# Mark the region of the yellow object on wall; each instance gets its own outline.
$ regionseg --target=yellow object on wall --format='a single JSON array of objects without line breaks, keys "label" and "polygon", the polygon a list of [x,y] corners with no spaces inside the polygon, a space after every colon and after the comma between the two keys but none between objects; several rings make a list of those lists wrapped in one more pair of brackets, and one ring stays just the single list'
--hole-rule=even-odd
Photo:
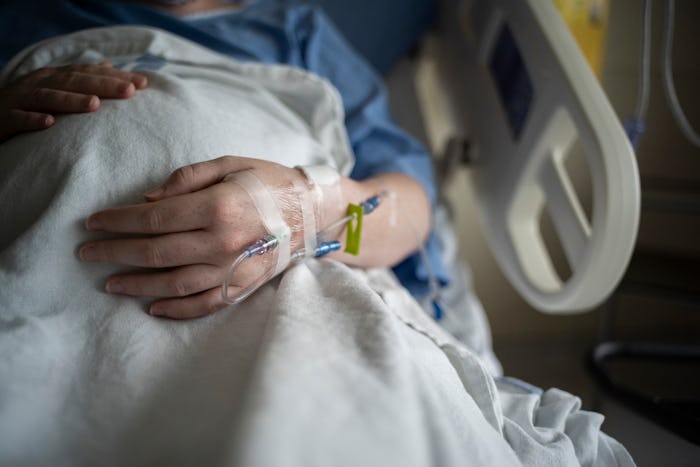
[{"label": "yellow object on wall", "polygon": [[602,68],[608,19],[609,4],[608,0],[552,0],[562,16],[596,76],[600,79],[602,74]]}]

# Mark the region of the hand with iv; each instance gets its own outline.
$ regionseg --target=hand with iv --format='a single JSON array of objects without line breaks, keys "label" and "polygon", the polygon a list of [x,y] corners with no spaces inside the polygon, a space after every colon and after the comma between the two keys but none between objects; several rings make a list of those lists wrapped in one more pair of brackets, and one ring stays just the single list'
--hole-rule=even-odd
[{"label": "hand with iv", "polygon": [[105,62],[98,64],[81,64],[42,68],[18,79],[0,89],[0,142],[8,139],[15,134],[46,129],[54,125],[56,114],[92,112],[98,110],[101,98],[116,99],[126,99],[132,97],[136,91],[147,87],[147,78],[143,75],[120,70]]},{"label": "hand with iv", "polygon": [[[416,249],[429,230],[429,203],[420,185],[405,175],[390,173],[365,181],[357,181],[337,176],[332,183],[311,181],[302,170],[262,160],[226,156],[217,159],[183,167],[173,172],[163,185],[146,194],[147,202],[93,213],[86,221],[86,227],[90,230],[130,235],[125,237],[87,242],[80,247],[79,255],[82,260],[114,263],[147,268],[140,272],[117,274],[108,278],[105,288],[110,293],[157,298],[148,309],[152,315],[181,319],[206,315],[226,306],[221,285],[235,260],[245,255],[245,251],[270,234],[282,240],[272,254],[251,255],[229,279],[228,289],[233,296],[273,277],[288,266],[298,252],[303,252],[324,228],[345,215],[349,203],[357,203],[389,187],[413,209],[409,227],[389,214],[393,204],[388,202],[365,221],[362,249],[357,257],[339,251],[330,255],[345,263],[360,266],[390,266]],[[270,209],[275,210],[279,219],[271,221]]]}]

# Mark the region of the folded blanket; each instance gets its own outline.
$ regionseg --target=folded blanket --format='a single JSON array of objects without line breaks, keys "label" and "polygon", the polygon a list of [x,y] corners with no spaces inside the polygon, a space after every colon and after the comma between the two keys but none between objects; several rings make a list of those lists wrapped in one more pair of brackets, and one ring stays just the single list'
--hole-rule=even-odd
[{"label": "folded blanket", "polygon": [[42,66],[107,59],[126,68],[148,69],[149,87],[127,101],[105,101],[98,113],[61,116],[50,130],[17,136],[0,146],[0,343],[0,465],[62,466],[187,465],[298,466],[321,465],[632,465],[625,449],[599,431],[602,416],[580,411],[577,398],[557,390],[539,394],[496,383],[478,357],[436,326],[387,270],[355,270],[337,262],[314,260],[294,267],[256,292],[243,305],[183,323],[146,315],[144,299],[111,296],[101,291],[105,279],[117,266],[79,262],[76,247],[93,236],[82,228],[83,219],[97,209],[140,201],[143,192],[159,184],[175,167],[227,154],[264,158],[288,165],[328,162],[347,174],[353,161],[343,128],[342,108],[335,90],[317,77],[288,67],[237,63],[163,32],[134,26],[91,30],[53,40],[26,50],[4,70],[5,80]]}]

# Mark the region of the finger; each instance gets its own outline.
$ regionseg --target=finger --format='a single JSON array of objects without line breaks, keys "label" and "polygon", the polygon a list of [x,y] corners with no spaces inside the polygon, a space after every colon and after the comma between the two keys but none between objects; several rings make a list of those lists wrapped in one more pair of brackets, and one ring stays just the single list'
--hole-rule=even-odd
[{"label": "finger", "polygon": [[218,286],[221,282],[223,272],[221,268],[209,265],[199,264],[177,268],[166,272],[126,274],[115,275],[109,278],[105,286],[107,292],[115,294],[149,297],[165,297],[169,298],[184,297],[205,291]]},{"label": "finger", "polygon": [[39,112],[26,111],[17,109],[11,109],[3,120],[2,126],[7,134],[8,135],[22,132],[42,130],[50,127],[55,123],[55,119],[52,115]]},{"label": "finger", "polygon": [[154,316],[167,317],[173,319],[185,319],[201,317],[211,314],[228,306],[223,300],[221,294],[221,289],[217,287],[198,294],[183,298],[174,298],[156,301],[149,306],[149,313]]},{"label": "finger", "polygon": [[112,64],[106,60],[96,65],[92,64],[69,65],[58,69],[62,72],[67,73],[75,72],[99,76],[109,77],[132,83],[137,89],[141,89],[147,86],[148,82],[147,77],[143,74],[132,72],[122,70],[118,68],[114,68]]},{"label": "finger", "polygon": [[213,160],[197,163],[182,167],[174,171],[168,178],[164,184],[146,193],[145,196],[147,200],[152,201],[183,194],[197,191],[219,182],[228,174],[234,172],[252,169],[259,161],[247,158],[230,156],[224,156]]},{"label": "finger", "polygon": [[217,194],[223,187],[212,187],[212,189],[165,199],[159,201],[109,209],[92,214],[86,221],[87,230],[106,231],[117,233],[158,234],[190,231],[205,228],[216,222],[232,222],[240,218],[241,210],[247,207],[246,202],[237,199],[249,200],[236,195],[236,191],[228,191]]},{"label": "finger", "polygon": [[38,88],[33,90],[27,100],[22,105],[23,110],[43,112],[62,113],[74,113],[91,112],[97,110],[100,105],[100,100],[97,96],[46,88]]},{"label": "finger", "polygon": [[[87,73],[76,71],[65,71],[51,75],[40,81],[39,85],[43,87],[84,94],[94,94],[100,97],[107,98],[128,98],[133,96],[135,92],[135,85],[130,81],[99,73]],[[103,70],[107,71],[112,69],[105,67],[99,67],[95,66],[95,69]]]},{"label": "finger", "polygon": [[101,240],[88,242],[82,245],[78,253],[81,260],[92,262],[105,262],[132,266],[152,268],[164,268],[203,263],[217,263],[224,258],[231,259],[237,251],[224,251],[229,249],[233,250],[234,244],[226,245],[205,231],[196,231],[183,233],[163,235],[149,238],[134,238]]}]

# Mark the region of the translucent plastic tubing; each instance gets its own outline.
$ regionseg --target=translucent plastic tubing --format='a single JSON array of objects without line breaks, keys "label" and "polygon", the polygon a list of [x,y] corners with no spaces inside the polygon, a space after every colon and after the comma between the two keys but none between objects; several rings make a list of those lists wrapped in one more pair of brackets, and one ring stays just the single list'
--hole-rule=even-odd
[{"label": "translucent plastic tubing", "polygon": [[[266,234],[246,247],[231,265],[223,278],[222,287],[222,298],[226,303],[237,304],[244,300],[262,285],[288,267],[290,262],[323,255],[340,249],[340,242],[322,238],[328,229],[318,234],[317,220],[322,223],[318,211],[323,202],[339,202],[339,176],[335,170],[326,166],[299,167],[306,178],[306,183],[299,180],[292,180],[292,189],[269,189],[251,170],[231,174],[226,179],[234,182],[241,186],[251,199],[259,215],[260,221]],[[292,253],[292,238],[294,233],[302,233],[303,246],[296,246]]]},{"label": "translucent plastic tubing", "polygon": [[[320,231],[317,226],[326,221],[320,218],[320,207],[322,202],[339,203],[341,199],[339,177],[335,170],[327,166],[298,167],[305,175],[307,183],[295,182],[291,191],[270,190],[252,171],[237,172],[225,178],[242,186],[252,200],[266,234],[246,247],[232,263],[222,280],[222,298],[226,303],[235,305],[246,299],[262,285],[294,263],[313,257],[318,258],[341,248],[341,243],[336,237],[345,226],[351,226],[358,216],[370,215],[387,197],[391,200],[389,222],[393,225],[396,221],[397,202],[395,193],[386,189],[358,204],[355,211],[326,224]],[[442,318],[442,310],[439,286],[424,249],[419,250],[429,276],[430,293],[436,319]],[[296,232],[303,232],[303,246],[292,247],[292,235]],[[409,227],[413,229],[411,219],[403,213]]]}]

